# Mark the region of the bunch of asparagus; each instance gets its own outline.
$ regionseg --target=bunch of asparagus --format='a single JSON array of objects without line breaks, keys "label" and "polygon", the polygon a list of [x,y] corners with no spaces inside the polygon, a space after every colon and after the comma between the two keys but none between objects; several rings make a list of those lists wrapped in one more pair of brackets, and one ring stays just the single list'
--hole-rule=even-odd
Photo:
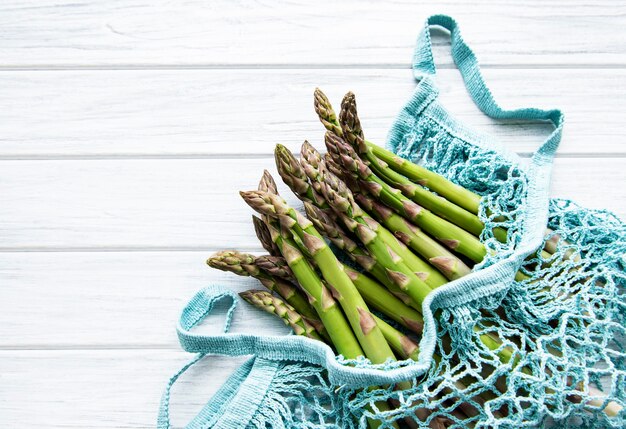
[{"label": "bunch of asparagus", "polygon": [[[478,216],[480,196],[431,171],[402,158],[366,140],[358,117],[354,93],[348,93],[342,100],[340,114],[336,115],[327,97],[317,88],[314,95],[315,110],[326,130],[325,141],[327,151],[324,156],[305,140],[298,160],[285,146],[277,145],[275,151],[276,168],[284,183],[303,201],[306,217],[292,207],[280,196],[274,178],[265,170],[257,190],[239,193],[248,205],[261,215],[252,217],[256,236],[270,255],[256,256],[235,251],[218,252],[206,261],[212,267],[258,279],[269,291],[246,291],[240,296],[252,305],[279,317],[299,335],[325,342],[348,360],[364,355],[375,365],[398,359],[416,359],[419,351],[416,340],[422,329],[422,302],[432,290],[471,272],[472,266],[485,258],[487,250],[479,238],[485,227]],[[482,332],[480,339],[504,364],[512,360],[512,350],[504,346],[498,336]],[[550,239],[539,253],[543,261],[551,261],[560,238],[549,230]],[[496,228],[493,233],[498,240],[506,241],[508,231]],[[449,421],[431,418],[431,425],[445,426]],[[461,418],[474,415],[460,404]],[[604,412],[615,415],[620,409],[609,405]],[[342,263],[345,257],[352,261],[352,266]],[[478,403],[488,398],[476,397]],[[527,277],[518,273],[519,281]]]}]

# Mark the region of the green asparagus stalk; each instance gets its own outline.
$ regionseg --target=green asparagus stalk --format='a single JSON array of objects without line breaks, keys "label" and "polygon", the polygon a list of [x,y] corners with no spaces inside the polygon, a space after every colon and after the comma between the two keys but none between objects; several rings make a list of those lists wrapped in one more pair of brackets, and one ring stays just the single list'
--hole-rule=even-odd
[{"label": "green asparagus stalk", "polygon": [[[471,271],[461,260],[405,219],[364,193],[354,195],[359,204],[371,214],[399,239],[414,250],[420,255],[424,257],[448,279],[454,279],[466,274]],[[349,145],[342,142],[340,138],[330,133],[326,133],[326,143],[329,151],[330,157],[336,159],[344,165],[346,171],[351,170],[354,174],[353,179],[357,180],[358,174],[354,172],[359,168],[363,172],[367,172],[368,168]],[[445,277],[442,281],[438,275],[436,284],[426,281],[431,287],[437,287],[446,282]]]},{"label": "green asparagus stalk", "polygon": [[[368,247],[375,240],[376,236],[375,231],[363,229],[363,225],[353,220],[355,211],[357,214],[361,210],[351,197],[351,193],[345,187],[334,175],[326,174],[323,189],[326,200],[336,210],[338,214],[343,214],[343,219],[347,226],[351,224],[356,224],[357,233],[360,237],[362,242]],[[380,263],[385,267],[393,266],[394,261],[398,271],[394,272],[401,275],[405,283],[402,289],[421,306],[422,302],[430,290],[427,285],[422,282],[402,264],[401,257],[394,260],[390,258],[390,253],[385,251],[384,247],[368,249],[373,257],[376,256]],[[482,334],[479,338],[492,350],[496,350],[498,355],[503,362],[508,362],[511,358],[511,351],[505,347],[496,339],[487,334]]]},{"label": "green asparagus stalk", "polygon": [[[408,195],[411,200],[440,216],[449,220],[454,224],[476,236],[480,236],[484,228],[484,224],[478,219],[477,212],[470,212],[444,198],[440,198],[412,182],[405,177],[389,168],[387,163],[376,158],[369,146],[365,142],[363,133],[357,113],[355,97],[353,93],[349,92],[342,102],[339,120],[345,138],[352,143],[359,152],[368,159],[376,174],[385,179],[393,187]],[[507,242],[507,231],[498,227],[492,231],[498,241]],[[550,259],[550,254],[545,251],[540,251],[545,260]]]},{"label": "green asparagus stalk", "polygon": [[[464,188],[425,168],[410,162],[383,148],[365,140],[364,144],[368,146],[377,158],[387,163],[392,169],[405,176],[413,182],[422,185],[474,214],[478,214],[481,198],[480,196]],[[317,87],[314,94],[314,105],[316,113],[325,128],[339,136],[343,136],[343,131],[341,127],[330,102],[323,92]]]},{"label": "green asparagus stalk", "polygon": [[303,245],[307,248],[342,308],[367,357],[374,363],[383,363],[389,359],[394,359],[394,355],[375,322],[365,302],[333,253],[321,236],[313,227],[312,223],[286,204],[282,198],[274,194],[257,191],[241,192],[242,197],[252,208],[261,213],[278,218],[283,229],[293,231],[300,237]]},{"label": "green asparagus stalk", "polygon": [[[303,299],[298,299],[297,302],[291,301],[290,304],[307,317],[309,322],[315,326],[323,337],[329,341],[330,335],[325,329],[324,324],[322,324],[319,317],[316,312],[310,310]],[[276,248],[278,256],[282,256],[281,250],[275,241],[271,231],[280,231],[280,226],[277,220],[264,215],[262,220],[257,220],[257,224],[260,221],[266,231],[263,240],[267,240],[267,234],[269,234],[269,239],[272,243],[272,246],[266,242],[267,247]],[[264,170],[263,174],[258,186],[259,190],[267,192],[278,193],[276,182],[268,171]],[[293,247],[297,246],[290,236],[288,241]],[[262,228],[260,224],[255,226],[255,230]],[[331,311],[331,316],[336,315],[334,311]],[[346,346],[350,346],[349,340]],[[310,299],[310,294],[306,296]],[[310,316],[311,312],[314,316]],[[306,293],[307,290],[302,291]]]},{"label": "green asparagus stalk", "polygon": [[423,320],[420,313],[409,306],[414,305],[419,308],[408,296],[389,280],[383,267],[378,264],[350,238],[320,209],[306,202],[305,208],[310,219],[316,228],[340,249],[345,251],[353,260],[361,265],[364,269],[383,281],[389,282],[385,287],[363,274],[344,265],[344,269],[365,301],[374,308],[405,327],[417,333],[421,333],[423,326]]},{"label": "green asparagus stalk", "polygon": [[[255,223],[255,231],[259,230],[263,230],[263,237],[262,244],[275,251],[277,256],[282,256],[281,248],[276,243],[270,229],[270,227],[274,230],[279,230],[280,226],[277,220],[267,216],[262,216],[262,220],[252,216]],[[324,338],[329,339],[329,336],[320,320],[319,316],[306,305],[306,300],[298,298],[296,300],[288,301],[291,305],[303,314],[309,322],[313,324]],[[259,190],[267,192],[278,193],[278,188],[271,174],[265,169],[258,185]],[[256,236],[259,236],[258,231]]]},{"label": "green asparagus stalk", "polygon": [[461,260],[418,228],[385,206],[374,199],[364,194],[358,194],[355,198],[359,204],[363,207],[392,232],[403,242],[426,259],[429,263],[435,267],[450,280],[454,280],[470,273],[471,269]]},{"label": "green asparagus stalk", "polygon": [[[279,221],[271,216],[263,215],[263,220],[269,232],[272,241],[286,261],[301,286],[313,308],[323,323],[316,325],[324,335],[328,336],[339,353],[350,360],[363,354],[362,350],[343,315],[330,294],[306,259],[301,253],[291,234],[282,230]],[[269,171],[265,170],[259,183],[258,190],[278,194],[277,186]],[[335,323],[331,331],[324,331],[328,321]],[[299,275],[292,270],[295,265],[299,271]],[[286,256],[285,251],[289,252],[291,262]],[[301,309],[303,305],[299,304],[294,308]]]},{"label": "green asparagus stalk", "polygon": [[[346,252],[367,271],[371,273],[399,298],[406,304],[419,308],[418,304],[414,301],[394,283],[388,275],[386,269],[379,264],[365,251],[357,246],[355,242],[326,214],[326,210],[320,209],[315,199],[306,198],[306,193],[300,195],[303,199],[305,208],[310,219],[315,223],[315,227],[325,232],[326,236],[337,246]],[[317,189],[321,192],[321,184],[323,177],[324,163],[319,153],[306,141],[302,146],[301,163],[306,174],[311,182],[309,186],[318,185]],[[381,235],[394,251],[403,252],[398,242],[388,231],[381,229]],[[445,277],[442,282],[435,275],[428,279],[428,274],[423,271],[423,276],[434,284],[445,283]],[[366,212],[362,214],[366,221],[369,216]]]},{"label": "green asparagus stalk", "polygon": [[[371,306],[393,320],[416,333],[421,334],[423,327],[423,320],[419,312],[407,306],[376,281],[357,271],[349,267],[344,265],[344,269],[367,304]],[[293,276],[284,259],[280,257],[265,257],[256,257],[255,264],[267,272],[271,272],[275,271],[275,267],[282,272],[285,271],[286,276],[282,277],[293,281],[297,281]],[[315,311],[309,306],[310,310],[308,311],[302,307],[295,310],[299,313],[305,312],[309,313]],[[274,273],[275,276],[280,277],[280,273]],[[265,265],[269,265],[268,269],[263,268]]]},{"label": "green asparagus stalk", "polygon": [[272,314],[276,315],[282,319],[286,325],[291,327],[295,334],[305,336],[312,339],[323,341],[314,327],[310,324],[290,305],[281,299],[264,290],[249,290],[239,294],[243,299],[254,306]]},{"label": "green asparagus stalk", "polygon": [[387,163],[390,168],[403,175],[413,182],[419,184],[428,188],[450,201],[465,209],[471,213],[478,215],[481,198],[480,196],[452,182],[440,175],[400,157],[392,152],[370,142],[366,141],[367,146],[370,147],[374,155],[379,159]]},{"label": "green asparagus stalk", "polygon": [[404,360],[408,359],[417,360],[419,355],[419,350],[418,346],[411,338],[399,331],[377,316],[373,315],[375,321],[382,333],[385,339],[392,349],[397,355],[400,358]]},{"label": "green asparagus stalk", "polygon": [[[372,156],[376,166],[375,170],[380,176],[384,180],[391,186],[400,190],[405,196],[441,217],[451,222],[476,236],[480,236],[484,228],[484,225],[476,214],[471,213],[463,208],[435,194],[421,186],[413,183],[405,177],[389,168],[388,164]],[[504,233],[504,238],[506,241],[506,233]]]},{"label": "green asparagus stalk", "polygon": [[[474,245],[476,252],[459,252],[469,256],[477,262],[481,261],[485,254],[485,249],[481,242],[467,232],[421,208],[411,201],[403,197],[399,191],[391,189],[384,181],[369,182],[364,180],[361,185],[365,187],[374,183],[380,186],[373,186],[375,196],[388,196],[387,200],[380,198],[386,203],[397,210],[405,213],[417,212],[417,216],[411,216],[423,221],[421,226],[426,230],[429,225],[434,237],[442,238],[437,233],[437,224],[440,228],[448,223],[448,229],[456,230],[459,236],[466,239],[467,243]],[[360,158],[349,155],[351,147],[334,134],[326,133],[340,148],[336,151],[344,156],[336,158],[346,170],[358,173],[361,179],[377,179],[376,177],[363,162],[359,162]],[[348,131],[360,128],[354,108],[349,103],[342,107],[342,114],[346,111],[344,121],[340,119],[344,136]],[[506,348],[500,348],[500,343],[488,335],[481,335],[481,339],[493,350],[499,349],[498,353],[502,360],[506,362],[510,359],[510,351]],[[458,250],[465,250],[461,243],[455,243],[451,246],[450,240],[443,240],[444,243]],[[356,146],[364,142],[358,139],[359,132],[354,133]],[[324,194],[330,205],[335,208],[330,198]],[[418,210],[410,210],[411,207]]]}]

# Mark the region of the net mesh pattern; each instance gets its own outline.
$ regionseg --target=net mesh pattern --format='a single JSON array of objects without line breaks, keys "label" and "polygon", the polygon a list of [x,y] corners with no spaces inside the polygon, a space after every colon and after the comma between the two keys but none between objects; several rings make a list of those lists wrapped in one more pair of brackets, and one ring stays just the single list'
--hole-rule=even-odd
[{"label": "net mesh pattern", "polygon": [[[589,428],[625,428],[626,364],[625,340],[626,226],[610,212],[585,209],[568,200],[553,199],[550,203],[545,252],[540,250],[527,259],[514,281],[500,292],[463,305],[435,309],[437,343],[432,366],[423,377],[411,381],[411,389],[394,390],[392,386],[353,390],[329,384],[323,368],[297,363],[286,364],[279,373],[252,424],[256,427],[365,428],[370,418],[385,429],[397,421],[412,427],[492,428],[546,427]],[[409,124],[404,140],[394,149],[399,155],[418,163],[483,196],[479,215],[485,226],[481,239],[488,250],[486,259],[473,269],[481,269],[509,256],[519,243],[524,232],[519,219],[524,210],[528,184],[524,170],[495,152],[472,145],[452,135],[424,114]],[[495,228],[507,229],[507,242],[499,242],[493,234]],[[391,410],[380,412],[376,404],[388,400],[393,406]],[[367,359],[343,363],[358,366],[369,366]],[[410,361],[382,365],[387,368],[415,364]]]}]

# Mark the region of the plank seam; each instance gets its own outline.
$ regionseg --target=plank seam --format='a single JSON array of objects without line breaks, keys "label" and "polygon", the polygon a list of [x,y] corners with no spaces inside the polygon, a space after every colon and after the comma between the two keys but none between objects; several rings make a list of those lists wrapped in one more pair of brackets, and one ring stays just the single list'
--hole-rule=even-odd
[{"label": "plank seam", "polygon": [[[306,70],[379,69],[411,70],[410,63],[364,63],[360,64],[340,63],[264,63],[253,64],[239,63],[217,64],[204,63],[194,64],[110,64],[92,65],[88,64],[44,65],[27,64],[21,65],[0,65],[0,72],[29,71],[134,71],[218,70]],[[519,70],[552,69],[560,70],[565,69],[614,69],[619,70],[626,69],[626,63],[559,63],[547,64],[537,63],[515,64],[481,63],[481,69]],[[437,69],[456,69],[456,65],[449,63],[437,64]]]},{"label": "plank seam", "polygon": [[[213,154],[191,153],[169,154],[136,153],[132,154],[113,154],[42,154],[22,155],[0,154],[0,161],[105,161],[109,160],[113,161],[118,160],[200,160],[204,159],[211,160],[254,160],[273,159],[273,154],[269,153],[260,153],[256,154],[244,153],[225,153]],[[626,157],[626,150],[623,152],[583,152],[557,153],[555,158],[570,159],[582,159],[586,158],[597,159],[607,159],[622,158]],[[533,152],[516,152],[521,158],[530,158]]]},{"label": "plank seam", "polygon": [[[8,246],[6,247],[0,247],[0,253],[101,253],[137,253],[144,252],[148,253],[153,252],[207,252],[207,258],[210,253],[221,250],[225,247],[193,246],[116,246],[71,247],[43,246],[39,247],[35,246]],[[265,252],[261,246],[240,246],[236,248],[243,252]]]}]

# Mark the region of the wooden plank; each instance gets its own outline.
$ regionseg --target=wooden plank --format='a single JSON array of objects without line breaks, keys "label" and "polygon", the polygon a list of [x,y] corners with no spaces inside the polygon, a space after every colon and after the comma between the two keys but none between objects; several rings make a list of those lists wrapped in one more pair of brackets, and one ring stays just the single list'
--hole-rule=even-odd
[{"label": "wooden plank", "polygon": [[[175,327],[182,308],[197,291],[210,285],[220,285],[237,292],[249,289],[264,289],[255,279],[240,277],[206,267],[205,260],[213,252],[207,251],[198,252],[112,252],[4,253],[0,259],[0,277],[4,286],[0,289],[0,349],[95,348],[179,348]],[[258,332],[260,328],[267,334],[283,335],[290,332],[280,321],[241,302],[236,312],[232,326],[232,332]],[[218,333],[223,325],[226,303],[207,319],[207,332]]]},{"label": "wooden plank", "polygon": [[[256,188],[261,171],[274,165],[271,158],[253,159],[129,160],[52,161],[3,161],[0,167],[0,201],[10,202],[0,205],[0,222],[1,250],[60,250],[129,249],[206,250],[220,248],[258,249],[250,220],[251,211],[238,195],[237,191]],[[626,183],[626,172],[621,158],[568,158],[556,160],[552,195],[573,198],[582,204],[597,208],[611,208],[623,218],[626,213],[626,192],[623,187],[605,185]],[[295,197],[285,191],[289,201],[295,203]]]},{"label": "wooden plank", "polygon": [[432,13],[450,14],[460,22],[466,39],[472,43],[485,65],[521,65],[605,64],[624,65],[626,49],[623,43],[624,14],[626,7],[624,1],[606,0],[595,2],[561,0],[548,2],[536,0],[497,3],[481,0],[469,3],[457,0],[423,4],[398,0],[384,3],[350,1],[339,3],[326,0],[313,3],[304,1],[247,2],[215,1],[209,3],[198,0],[185,2],[185,7],[163,0],[155,2],[96,2],[92,0],[46,1],[4,1],[0,8],[3,67],[125,67],[182,66],[195,67],[237,65],[325,64],[330,65],[376,64],[407,65],[411,58],[415,40],[425,18]]},{"label": "wooden plank", "polygon": [[[304,139],[321,142],[323,130],[312,108],[312,92],[317,85],[327,91],[337,108],[344,93],[351,89],[357,94],[362,119],[369,138],[382,144],[393,120],[416,86],[410,71],[382,69],[354,70],[318,70],[108,71],[2,72],[4,107],[0,111],[0,158],[145,157],[200,157],[226,155],[233,156],[269,154],[277,140],[296,148]],[[498,101],[505,107],[533,106],[548,108],[559,107],[566,113],[567,121],[560,155],[597,153],[626,154],[621,111],[626,99],[626,70],[594,70],[592,85],[589,70],[526,70],[486,70],[486,77]],[[514,150],[523,153],[531,153],[549,132],[549,127],[518,122],[499,124],[488,118],[473,105],[456,70],[441,70],[439,80],[443,104],[462,121],[494,135]]]},{"label": "wooden plank", "polygon": [[[181,368],[193,356],[181,351],[163,350],[92,350],[88,351],[0,351],[0,377],[2,381],[0,392],[0,425],[7,428],[27,427],[100,428],[155,428],[160,398],[168,378]],[[173,390],[171,416],[174,428],[182,428],[195,415],[235,369],[244,362],[246,358],[229,358],[209,357],[188,371]]]}]

